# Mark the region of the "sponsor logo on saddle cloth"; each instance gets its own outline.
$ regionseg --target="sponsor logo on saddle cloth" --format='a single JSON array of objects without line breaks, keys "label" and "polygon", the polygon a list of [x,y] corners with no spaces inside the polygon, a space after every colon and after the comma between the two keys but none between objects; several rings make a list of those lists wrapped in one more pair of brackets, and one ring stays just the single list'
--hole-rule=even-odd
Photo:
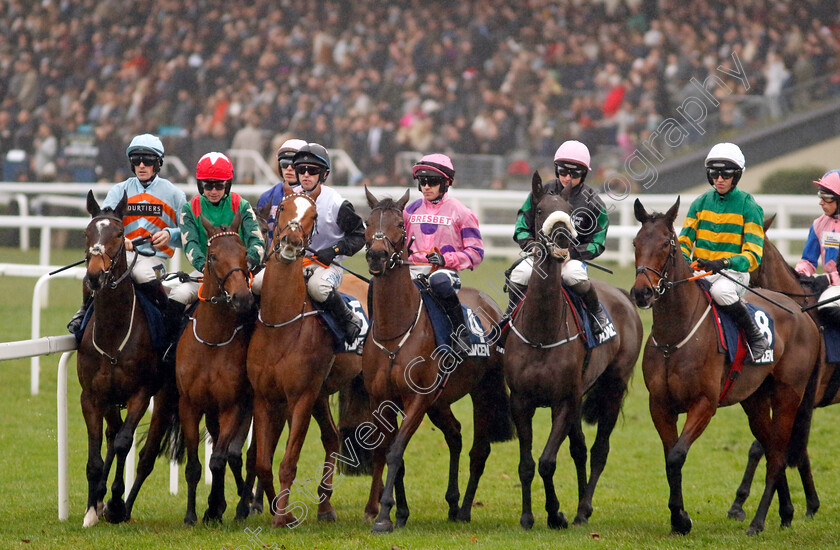
[{"label": "sponsor logo on saddle cloth", "polygon": [[[772,363],[774,360],[775,335],[773,319],[763,310],[753,304],[745,303],[746,307],[755,325],[770,345],[768,350],[765,353],[755,364],[763,364]],[[720,316],[729,362],[734,361],[738,345],[739,331],[735,324],[728,315],[722,314]],[[747,340],[743,338],[743,345],[748,346]]]},{"label": "sponsor logo on saddle cloth", "polygon": [[618,334],[613,323],[610,318],[606,326],[603,330],[598,336],[598,345],[602,344]]},{"label": "sponsor logo on saddle cloth", "polygon": [[468,356],[473,357],[490,357],[490,346],[485,336],[485,332],[479,318],[471,308],[462,305],[467,323],[467,326],[471,334],[471,348],[468,352]]}]

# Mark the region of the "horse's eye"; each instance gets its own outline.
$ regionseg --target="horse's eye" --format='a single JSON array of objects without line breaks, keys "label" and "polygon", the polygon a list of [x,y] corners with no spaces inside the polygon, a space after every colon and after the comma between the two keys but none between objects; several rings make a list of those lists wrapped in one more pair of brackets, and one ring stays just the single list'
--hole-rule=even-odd
[{"label": "horse's eye", "polygon": [[208,261],[216,261],[216,254],[214,253],[212,253],[208,255]]}]

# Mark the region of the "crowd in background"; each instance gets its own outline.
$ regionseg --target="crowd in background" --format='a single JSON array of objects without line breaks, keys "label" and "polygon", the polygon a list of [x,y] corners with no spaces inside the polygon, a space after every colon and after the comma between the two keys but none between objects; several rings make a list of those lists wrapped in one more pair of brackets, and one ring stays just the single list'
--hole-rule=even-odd
[{"label": "crowd in background", "polygon": [[720,65],[731,66],[733,51],[742,63],[751,88],[733,79],[724,79],[737,94],[721,99],[712,130],[743,126],[750,118],[734,95],[763,97],[773,117],[790,107],[779,99],[783,90],[821,78],[840,91],[838,0],[742,0],[736,3],[713,0],[524,1],[342,0],[6,0],[0,4],[0,160],[11,150],[25,151],[27,163],[15,179],[72,181],[74,159],[89,156],[96,180],[117,181],[127,174],[124,149],[130,136],[148,131],[162,135],[168,154],[179,156],[189,168],[206,152],[247,147],[270,159],[278,140],[291,135],[345,150],[374,184],[388,179],[398,150],[550,157],[559,143],[568,138],[580,139],[592,147],[632,151],[687,96],[692,76],[702,82]]}]

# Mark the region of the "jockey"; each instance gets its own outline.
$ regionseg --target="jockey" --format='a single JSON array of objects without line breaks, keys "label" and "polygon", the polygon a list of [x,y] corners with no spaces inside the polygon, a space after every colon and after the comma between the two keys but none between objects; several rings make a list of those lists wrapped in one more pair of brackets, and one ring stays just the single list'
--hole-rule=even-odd
[{"label": "jockey", "polygon": [[[837,205],[840,198],[840,170],[831,170],[822,176],[820,180],[813,182],[818,186],[819,204],[824,214],[812,223],[801,259],[795,267],[802,284],[809,286],[819,295],[819,301],[840,296],[840,275],[837,268],[838,254],[840,247],[840,210]],[[823,323],[840,326],[840,301],[834,301],[818,307],[819,318]],[[824,274],[815,275],[821,257]]]},{"label": "jockey", "polygon": [[[278,149],[276,155],[278,163],[278,171],[282,180],[260,196],[256,210],[260,213],[268,204],[270,208],[268,218],[268,232],[265,236],[269,244],[272,240],[277,208],[284,198],[284,182],[290,185],[296,185],[297,179],[294,167],[292,163],[295,153],[303,146],[307,144],[303,139],[287,139]],[[253,276],[252,292],[257,299],[260,294],[265,270],[261,270]]]},{"label": "jockey", "polygon": [[[164,157],[164,148],[160,139],[150,133],[134,136],[126,151],[134,176],[114,186],[107,195],[101,207],[116,207],[125,193],[128,199],[128,205],[123,222],[128,265],[135,263],[130,275],[138,288],[162,309],[166,296],[160,280],[165,274],[164,260],[172,257],[182,241],[178,222],[178,213],[186,201],[185,194],[168,180],[158,176]],[[66,326],[72,334],[78,331],[92,296],[86,285],[83,288],[83,304]],[[152,254],[148,256],[136,253],[131,240],[151,235],[150,240],[138,245],[138,250]]]},{"label": "jockey", "polygon": [[[411,253],[408,259],[412,262],[427,263],[440,268],[429,276],[429,285],[432,292],[439,300],[451,322],[453,341],[458,343],[463,350],[470,350],[469,332],[457,294],[461,287],[461,282],[458,272],[464,269],[473,269],[483,261],[484,249],[477,218],[471,210],[447,193],[454,180],[455,171],[450,158],[442,154],[431,154],[423,157],[413,166],[412,174],[423,197],[406,206],[403,213],[406,235],[409,243],[414,238],[418,251]],[[412,266],[411,270],[413,278],[430,271],[431,266]]]},{"label": "jockey", "polygon": [[[189,276],[196,278],[201,277],[205,266],[208,238],[200,218],[204,218],[213,226],[230,226],[238,212],[241,220],[238,232],[247,249],[247,261],[249,269],[253,269],[262,262],[265,246],[255,214],[249,202],[231,191],[234,175],[232,163],[226,155],[216,152],[204,154],[197,163],[196,172],[198,194],[185,204],[180,212],[181,237],[185,253],[194,270]],[[200,283],[189,280],[178,284],[171,290],[165,317],[167,333],[171,341],[176,337],[185,309],[197,299]]]},{"label": "jockey", "polygon": [[343,199],[336,190],[323,184],[330,173],[330,159],[327,150],[317,143],[309,143],[302,146],[292,159],[296,175],[295,192],[306,194],[316,201],[317,221],[310,246],[316,253],[306,252],[307,258],[317,261],[305,265],[304,272],[307,279],[307,291],[312,300],[319,303],[341,323],[348,344],[358,338],[361,330],[361,322],[346,304],[337,290],[344,275],[338,264],[341,260],[358,252],[364,245],[364,223],[349,201]]},{"label": "jockey", "polygon": [[[601,306],[595,289],[589,279],[586,265],[580,260],[594,260],[605,250],[605,240],[609,222],[604,204],[595,190],[584,184],[587,174],[591,170],[589,150],[585,144],[573,139],[562,143],[554,155],[555,172],[557,179],[544,183],[543,188],[546,193],[559,193],[568,186],[572,187],[569,201],[572,208],[572,217],[577,233],[577,241],[569,249],[569,257],[564,261],[561,271],[562,282],[582,298],[593,321],[593,331],[596,336],[602,333],[608,324],[608,320]],[[512,267],[507,283],[509,288],[510,300],[506,314],[510,315],[518,302],[524,295],[533,270],[533,261],[531,257],[527,257]],[[526,253],[537,238],[530,193],[518,214],[514,232],[514,239]]]},{"label": "jockey", "polygon": [[[687,261],[691,261],[693,255],[699,273],[707,270],[714,273],[706,278],[711,285],[710,294],[721,310],[729,314],[746,336],[752,362],[758,362],[771,347],[750,316],[742,300],[750,279],[749,273],[759,267],[763,254],[764,233],[763,228],[763,210],[749,193],[736,188],[745,168],[745,157],[737,145],[730,143],[720,143],[711,148],[705,162],[707,180],[713,188],[697,198],[691,205],[679,237],[679,241],[682,252]],[[723,270],[729,278],[719,275]],[[742,283],[736,285],[730,278]]]}]

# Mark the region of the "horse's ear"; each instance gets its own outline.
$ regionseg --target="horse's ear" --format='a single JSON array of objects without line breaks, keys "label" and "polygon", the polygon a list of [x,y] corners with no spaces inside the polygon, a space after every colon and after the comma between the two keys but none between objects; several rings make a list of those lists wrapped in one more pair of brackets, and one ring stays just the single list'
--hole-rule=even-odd
[{"label": "horse's ear", "polygon": [[373,209],[379,204],[379,200],[371,193],[365,184],[365,192],[368,204],[371,209]]},{"label": "horse's ear", "polygon": [[397,201],[397,206],[401,209],[399,210],[404,210],[405,207],[409,199],[410,193],[410,189],[407,189],[404,194],[402,198]]},{"label": "horse's ear", "polygon": [[288,182],[284,181],[283,183],[284,197],[289,195],[294,194],[294,190]]},{"label": "horse's ear", "polygon": [[237,233],[242,220],[240,212],[237,212],[229,228],[229,231],[236,233]]},{"label": "horse's ear", "polygon": [[534,203],[538,203],[544,194],[544,191],[542,185],[542,180],[538,172],[539,171],[535,171],[532,178],[532,206]]},{"label": "horse's ear", "polygon": [[205,230],[207,234],[208,238],[212,236],[219,231],[218,229],[202,215],[200,215],[200,219],[201,223]]},{"label": "horse's ear", "polygon": [[564,187],[563,188],[560,194],[561,199],[562,198],[568,202],[570,201],[570,196],[573,189],[573,185],[568,185]]},{"label": "horse's ear", "polygon": [[771,214],[773,215],[766,216],[764,221],[763,226],[764,231],[767,232],[774,222],[776,218],[776,214]]},{"label": "horse's ear", "polygon": [[639,199],[636,197],[634,204],[634,213],[636,218],[639,222],[644,223],[649,219],[649,215]]},{"label": "horse's ear", "polygon": [[314,190],[308,193],[309,198],[311,198],[315,202],[322,191],[322,185],[318,185]]},{"label": "horse's ear", "polygon": [[117,205],[114,210],[116,215],[121,219],[124,217],[128,202],[127,194],[124,192],[122,198]]},{"label": "horse's ear", "polygon": [[673,226],[673,224],[679,211],[680,197],[678,196],[676,201],[674,205],[666,212],[665,218],[669,226]]},{"label": "horse's ear", "polygon": [[96,217],[100,212],[100,206],[96,200],[92,190],[89,190],[87,197],[87,211],[90,213],[91,217]]}]

